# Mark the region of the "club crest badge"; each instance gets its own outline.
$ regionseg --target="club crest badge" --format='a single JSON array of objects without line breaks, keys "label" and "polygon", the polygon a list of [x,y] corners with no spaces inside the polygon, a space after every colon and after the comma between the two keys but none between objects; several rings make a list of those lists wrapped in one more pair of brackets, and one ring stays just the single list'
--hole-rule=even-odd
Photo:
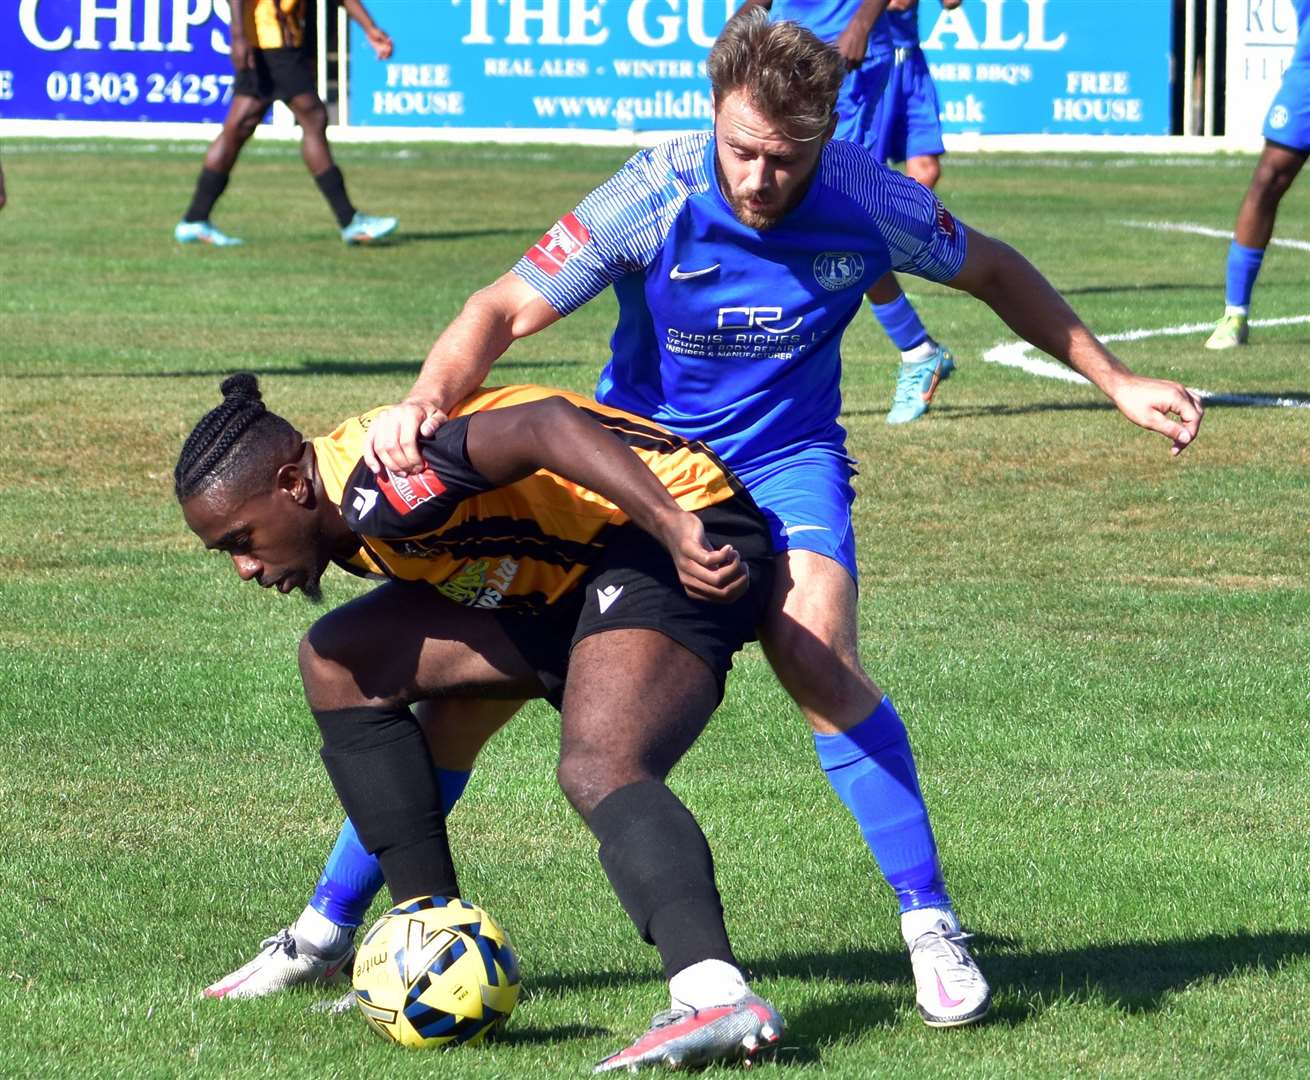
[{"label": "club crest badge", "polygon": [[863,279],[865,266],[863,258],[860,254],[852,252],[823,252],[815,258],[813,266],[814,275],[819,284],[828,291],[839,291],[858,284]]}]

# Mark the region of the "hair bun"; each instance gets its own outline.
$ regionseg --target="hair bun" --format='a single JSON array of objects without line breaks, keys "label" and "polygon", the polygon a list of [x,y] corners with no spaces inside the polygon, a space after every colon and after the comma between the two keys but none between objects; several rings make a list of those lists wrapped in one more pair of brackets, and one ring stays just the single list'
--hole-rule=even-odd
[{"label": "hair bun", "polygon": [[258,384],[258,379],[254,374],[247,372],[241,372],[225,378],[219,386],[224,399],[231,398],[244,398],[256,401],[262,401],[262,396]]}]

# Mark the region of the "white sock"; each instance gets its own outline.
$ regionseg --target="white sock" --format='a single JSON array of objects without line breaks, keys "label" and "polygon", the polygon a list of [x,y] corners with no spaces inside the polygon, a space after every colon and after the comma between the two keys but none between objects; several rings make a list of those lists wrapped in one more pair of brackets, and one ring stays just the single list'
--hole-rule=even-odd
[{"label": "white sock", "polygon": [[952,931],[960,931],[960,925],[951,907],[928,907],[904,912],[901,917],[901,931],[907,946],[911,946],[916,939],[924,933],[937,927],[939,923],[945,922]]},{"label": "white sock", "polygon": [[1249,312],[1249,308],[1244,305],[1226,305],[1224,313],[1225,317],[1236,315],[1247,316]]},{"label": "white sock", "polygon": [[343,927],[333,922],[310,906],[306,907],[291,928],[298,947],[325,957],[335,957],[342,953],[354,937],[355,927]]},{"label": "white sock", "polygon": [[750,994],[750,990],[740,970],[725,961],[709,959],[697,963],[681,970],[670,979],[669,984],[672,1007],[696,1010],[737,1003]]},{"label": "white sock", "polygon": [[925,341],[911,349],[901,353],[902,363],[914,363],[922,361],[930,357],[939,346],[930,338],[926,338]]}]

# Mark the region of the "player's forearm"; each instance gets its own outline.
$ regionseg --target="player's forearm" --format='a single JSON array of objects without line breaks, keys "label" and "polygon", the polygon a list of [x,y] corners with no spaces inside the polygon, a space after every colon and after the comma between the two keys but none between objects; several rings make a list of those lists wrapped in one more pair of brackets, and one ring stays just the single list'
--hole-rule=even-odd
[{"label": "player's forearm", "polygon": [[479,294],[475,294],[434,343],[406,400],[430,403],[447,412],[481,385],[495,362],[515,339],[512,320],[492,306],[479,302]]},{"label": "player's forearm", "polygon": [[230,16],[230,39],[234,41],[245,37],[244,7],[245,0],[229,0]]},{"label": "player's forearm", "polygon": [[682,511],[657,477],[627,445],[579,409],[562,398],[549,398],[527,404],[475,414],[470,419],[465,443],[469,461],[487,480],[502,486],[543,469],[592,491],[613,503],[644,530],[663,540],[670,517]]},{"label": "player's forearm", "polygon": [[1056,289],[1022,254],[1005,244],[971,233],[968,242],[983,241],[995,247],[986,273],[968,287],[968,291],[987,304],[1017,335],[1078,372],[1112,398],[1120,379],[1132,373],[1091,332]]},{"label": "player's forearm", "polygon": [[888,0],[864,0],[855,12],[848,26],[849,30],[867,35],[884,12],[887,6]]},{"label": "player's forearm", "polygon": [[342,5],[351,19],[352,19],[366,31],[376,29],[376,25],[370,15],[359,0],[342,0]]}]

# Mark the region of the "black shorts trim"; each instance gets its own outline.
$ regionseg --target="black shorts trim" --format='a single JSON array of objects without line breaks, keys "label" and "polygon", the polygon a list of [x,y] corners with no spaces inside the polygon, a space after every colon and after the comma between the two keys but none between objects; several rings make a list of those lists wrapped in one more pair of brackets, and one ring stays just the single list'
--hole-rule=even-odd
[{"label": "black shorts trim", "polygon": [[313,61],[308,51],[301,48],[256,49],[252,50],[254,67],[237,71],[233,85],[233,95],[288,101],[307,93],[318,95]]},{"label": "black shorts trim", "polygon": [[577,588],[542,614],[496,611],[499,623],[544,686],[547,700],[558,709],[561,705],[571,650],[578,641],[595,633],[619,629],[653,629],[670,638],[704,661],[715,677],[721,697],[734,654],[755,635],[773,590],[775,557],[767,525],[750,498],[742,496],[697,512],[714,547],[732,543],[749,569],[751,583],[745,595],[729,605],[691,600],[682,588],[671,556],[653,537],[631,524],[616,529],[605,551]]}]

